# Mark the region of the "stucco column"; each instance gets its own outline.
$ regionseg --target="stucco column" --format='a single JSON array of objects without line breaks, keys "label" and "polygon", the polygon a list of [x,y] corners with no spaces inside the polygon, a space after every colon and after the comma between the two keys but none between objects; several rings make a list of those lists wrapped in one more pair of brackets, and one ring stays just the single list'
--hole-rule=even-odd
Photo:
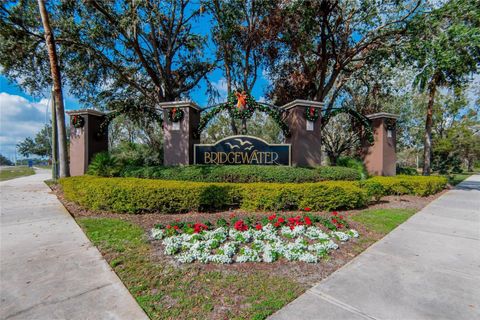
[{"label": "stucco column", "polygon": [[[200,109],[195,103],[186,101],[180,101],[176,102],[170,102],[161,104],[160,106],[163,110],[164,158],[164,166],[186,165],[193,164],[193,148],[194,144],[198,144],[200,141],[196,133],[200,120]],[[174,122],[169,119],[169,114],[175,107],[175,112],[183,111],[184,115],[180,121]]]},{"label": "stucco column", "polygon": [[372,144],[365,141],[363,151],[364,163],[368,172],[373,175],[392,176],[396,174],[396,121],[398,115],[387,113],[376,113],[367,116],[371,121],[373,131],[374,141]]},{"label": "stucco column", "polygon": [[[284,115],[284,119],[291,131],[291,136],[286,138],[285,142],[291,144],[291,153],[292,165],[299,166],[321,166],[321,110],[323,103],[314,101],[302,100],[295,100],[281,107],[285,111]],[[310,108],[314,108],[318,110],[319,117],[314,121],[308,121],[306,117],[306,113]]]},{"label": "stucco column", "polygon": [[[79,176],[85,174],[94,154],[101,152],[108,151],[108,127],[104,124],[105,118],[105,114],[95,110],[78,110],[74,111],[68,111],[67,113],[70,117],[70,144],[69,148],[70,170],[70,176]],[[76,120],[76,127],[74,123]]]}]

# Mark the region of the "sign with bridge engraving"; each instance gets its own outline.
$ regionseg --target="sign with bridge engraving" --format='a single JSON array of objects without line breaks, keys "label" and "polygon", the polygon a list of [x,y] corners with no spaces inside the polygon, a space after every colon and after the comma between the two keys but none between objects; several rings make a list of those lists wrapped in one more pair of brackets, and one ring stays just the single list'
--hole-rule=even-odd
[{"label": "sign with bridge engraving", "polygon": [[228,137],[219,141],[214,144],[194,144],[194,164],[227,165],[238,165],[242,164],[257,165],[291,165],[291,144],[270,144],[263,140],[255,137],[242,135]]}]

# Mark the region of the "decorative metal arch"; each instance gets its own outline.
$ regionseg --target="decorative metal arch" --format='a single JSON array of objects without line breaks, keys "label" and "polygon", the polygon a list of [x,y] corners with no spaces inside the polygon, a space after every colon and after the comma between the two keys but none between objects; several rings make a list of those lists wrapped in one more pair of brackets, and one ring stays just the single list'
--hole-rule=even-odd
[{"label": "decorative metal arch", "polygon": [[[290,136],[290,130],[287,124],[283,121],[282,116],[284,111],[272,104],[261,102],[256,102],[255,100],[253,108],[261,112],[265,113],[273,118],[273,119],[281,129],[286,138]],[[203,109],[202,112],[208,111],[203,115],[201,117],[200,122],[196,133],[198,137],[212,119],[221,112],[230,110],[231,106],[228,102],[224,102]]]},{"label": "decorative metal arch", "polygon": [[333,108],[331,113],[330,114],[329,118],[333,117],[340,113],[346,113],[355,119],[360,122],[364,129],[364,136],[370,144],[374,142],[373,128],[372,127],[371,120],[356,110],[349,107],[344,106],[344,107]]}]

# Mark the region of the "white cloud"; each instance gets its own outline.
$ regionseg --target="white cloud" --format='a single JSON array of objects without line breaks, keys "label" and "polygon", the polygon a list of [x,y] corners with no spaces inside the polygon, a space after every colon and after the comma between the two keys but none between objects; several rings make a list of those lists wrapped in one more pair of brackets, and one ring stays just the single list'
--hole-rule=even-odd
[{"label": "white cloud", "polygon": [[221,78],[217,81],[212,82],[212,86],[217,90],[220,96],[218,100],[223,101],[227,99],[227,82],[225,78]]},{"label": "white cloud", "polygon": [[36,102],[30,101],[23,97],[16,95],[12,95],[1,91],[0,96],[0,152],[8,158],[12,158],[15,152],[15,145],[27,137],[34,137],[37,132],[42,128],[49,119],[46,119],[46,110],[49,102],[46,98]]}]

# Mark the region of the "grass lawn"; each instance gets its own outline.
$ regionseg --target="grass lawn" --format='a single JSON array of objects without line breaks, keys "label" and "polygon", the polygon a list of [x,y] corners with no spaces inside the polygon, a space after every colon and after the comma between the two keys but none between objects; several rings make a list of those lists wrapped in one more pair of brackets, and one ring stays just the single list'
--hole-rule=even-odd
[{"label": "grass lawn", "polygon": [[452,175],[448,177],[450,185],[455,186],[464,180],[469,177],[475,173],[463,173],[461,174],[452,174]]},{"label": "grass lawn", "polygon": [[383,234],[387,234],[399,225],[405,221],[417,211],[413,209],[370,209],[368,210],[364,210],[355,215],[352,216],[351,219],[364,225],[368,229],[377,233]]},{"label": "grass lawn", "polygon": [[[250,267],[246,265],[247,270],[242,271],[228,268],[210,268],[209,265],[188,264],[178,265],[170,259],[160,257],[141,226],[131,222],[114,218],[82,217],[77,220],[90,239],[99,249],[140,305],[151,319],[184,319],[188,318],[205,319],[264,319],[281,308],[304,292],[307,287],[295,278],[301,270],[292,266],[292,277],[281,275],[277,272],[259,269],[252,272],[247,271]],[[359,242],[354,245],[353,250],[354,254],[359,254],[381,236],[389,232],[410,217],[417,210],[411,209],[377,209],[360,211],[351,216],[353,220],[365,226],[370,234],[360,235]]]},{"label": "grass lawn", "polygon": [[35,174],[35,171],[31,168],[24,166],[15,166],[17,167],[11,166],[13,167],[5,167],[0,169],[0,181],[4,181],[20,177],[27,176]]}]

